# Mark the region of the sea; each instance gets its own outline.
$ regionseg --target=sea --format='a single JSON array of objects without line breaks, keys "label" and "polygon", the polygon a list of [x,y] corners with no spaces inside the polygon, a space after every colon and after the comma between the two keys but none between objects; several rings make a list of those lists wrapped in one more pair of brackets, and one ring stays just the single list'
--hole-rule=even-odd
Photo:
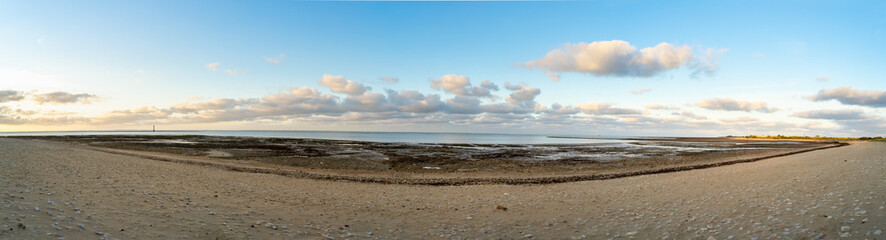
[{"label": "sea", "polygon": [[206,130],[202,131],[52,131],[30,132],[0,132],[0,136],[38,136],[61,135],[197,135],[220,136],[257,137],[297,138],[383,142],[446,144],[582,144],[605,143],[621,143],[626,136],[600,136],[570,135],[566,137],[586,137],[594,139],[558,138],[551,135],[531,134],[472,133],[439,133],[417,132],[375,132],[329,131],[300,131],[248,130]]}]

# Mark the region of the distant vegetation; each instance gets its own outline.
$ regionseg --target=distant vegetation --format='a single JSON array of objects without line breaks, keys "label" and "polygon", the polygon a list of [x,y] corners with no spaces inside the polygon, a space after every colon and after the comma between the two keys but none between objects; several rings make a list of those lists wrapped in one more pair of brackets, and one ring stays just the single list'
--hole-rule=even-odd
[{"label": "distant vegetation", "polygon": [[861,137],[857,138],[841,137],[836,137],[818,136],[820,135],[812,136],[795,136],[773,135],[762,136],[754,135],[745,136],[745,138],[771,139],[786,139],[809,140],[850,140],[873,141],[886,141],[886,138],[880,136],[874,137]]}]

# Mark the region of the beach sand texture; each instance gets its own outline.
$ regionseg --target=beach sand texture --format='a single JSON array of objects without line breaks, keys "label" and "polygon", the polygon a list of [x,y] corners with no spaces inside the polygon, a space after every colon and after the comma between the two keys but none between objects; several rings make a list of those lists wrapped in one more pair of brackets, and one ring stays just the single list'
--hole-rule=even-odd
[{"label": "beach sand texture", "polygon": [[886,239],[886,161],[886,143],[855,142],[848,146],[720,167],[606,180],[537,185],[416,186],[302,179],[269,174],[248,173],[106,153],[71,145],[32,140],[0,139],[0,239],[78,239],[104,237],[111,239],[240,239],[333,238],[337,239],[398,238],[487,238],[596,239],[617,238],[726,239],[730,238],[791,239],[823,238]]}]

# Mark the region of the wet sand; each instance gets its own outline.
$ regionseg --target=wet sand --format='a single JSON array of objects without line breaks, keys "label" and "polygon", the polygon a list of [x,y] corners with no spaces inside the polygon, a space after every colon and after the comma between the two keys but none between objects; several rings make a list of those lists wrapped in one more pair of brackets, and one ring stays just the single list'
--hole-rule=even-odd
[{"label": "wet sand", "polygon": [[239,172],[210,167],[162,161],[97,151],[74,145],[32,140],[0,139],[0,239],[59,238],[78,239],[99,237],[127,239],[176,238],[190,239],[337,238],[361,239],[372,238],[487,238],[598,239],[615,238],[726,239],[730,238],[791,239],[834,238],[883,239],[886,222],[886,143],[855,142],[848,146],[821,150],[719,167],[605,180],[536,185],[416,186],[303,179],[270,174]]}]

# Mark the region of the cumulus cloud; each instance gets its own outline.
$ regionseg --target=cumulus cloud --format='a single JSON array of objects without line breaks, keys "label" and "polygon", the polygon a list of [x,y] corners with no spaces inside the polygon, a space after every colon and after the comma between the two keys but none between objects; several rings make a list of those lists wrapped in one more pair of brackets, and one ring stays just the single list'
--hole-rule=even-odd
[{"label": "cumulus cloud", "polygon": [[344,102],[344,106],[348,111],[361,112],[373,112],[390,111],[386,96],[380,93],[372,92],[366,92],[359,95],[348,95]]},{"label": "cumulus cloud", "polygon": [[492,113],[503,114],[511,113],[524,114],[530,112],[531,110],[508,103],[492,103],[490,104],[482,104],[478,107],[480,107],[480,112]]},{"label": "cumulus cloud", "polygon": [[[488,98],[483,94],[463,94],[445,98],[438,94],[430,94],[412,90],[390,90],[375,92],[361,84],[339,77],[329,75],[330,90],[307,87],[294,87],[284,91],[251,98],[190,98],[186,101],[163,108],[150,106],[109,112],[101,116],[88,118],[43,111],[15,109],[10,106],[0,105],[0,125],[14,124],[53,125],[76,123],[100,125],[186,124],[228,122],[235,124],[274,124],[281,127],[293,124],[316,125],[364,124],[369,127],[413,125],[417,129],[436,128],[443,130],[465,129],[489,131],[504,131],[541,129],[569,131],[576,129],[599,129],[601,134],[672,135],[677,134],[718,135],[733,134],[782,134],[812,131],[856,131],[860,133],[884,132],[886,122],[872,114],[837,112],[798,113],[793,116],[815,119],[830,119],[834,121],[779,122],[764,115],[753,118],[711,119],[671,106],[653,104],[639,109],[618,107],[613,103],[592,102],[575,105],[554,104],[543,106],[535,102],[541,92],[539,88],[505,82],[502,87],[509,93],[503,98]],[[735,104],[720,104],[745,111],[770,111],[768,106],[728,99]],[[474,92],[476,87],[488,89],[499,88],[488,82],[476,85],[462,84],[453,91]],[[866,118],[859,120],[850,119],[853,115]],[[26,92],[25,100],[31,98]],[[361,87],[363,91],[352,91]]]},{"label": "cumulus cloud", "polygon": [[530,87],[524,84],[515,85],[505,81],[505,88],[509,90],[513,91],[510,95],[505,98],[505,101],[514,105],[525,108],[536,108],[536,103],[534,99],[542,93],[539,88]]},{"label": "cumulus cloud", "polygon": [[792,115],[796,117],[814,119],[841,120],[856,120],[865,119],[869,117],[862,110],[852,109],[845,109],[841,110],[822,110],[799,112]]},{"label": "cumulus cloud", "polygon": [[232,109],[238,106],[251,103],[258,103],[257,99],[237,99],[221,98],[217,98],[206,101],[200,102],[187,102],[176,104],[170,107],[170,111],[178,113],[189,113],[210,110],[223,110]]},{"label": "cumulus cloud", "polygon": [[60,112],[53,110],[46,111],[34,110],[26,110],[0,105],[0,125],[23,125],[27,124],[34,125],[63,125],[87,122],[90,120],[83,117],[74,116],[74,113],[66,112]]},{"label": "cumulus cloud", "polygon": [[586,114],[597,115],[636,115],[643,113],[640,110],[623,108],[612,107],[612,104],[608,103],[589,102],[589,103],[578,104],[577,108]]},{"label": "cumulus cloud", "polygon": [[9,102],[13,102],[22,100],[25,96],[22,92],[18,91],[10,90],[4,90],[0,91],[0,103]]},{"label": "cumulus cloud", "polygon": [[397,107],[395,108],[402,112],[427,113],[441,111],[445,107],[446,103],[441,100],[440,96],[436,94],[426,95],[414,90],[403,90],[399,92],[388,90],[387,93],[387,98],[389,99],[390,103]]},{"label": "cumulus cloud", "polygon": [[431,80],[431,87],[434,89],[440,90],[460,96],[488,97],[492,97],[491,92],[490,91],[499,89],[497,85],[487,80],[481,81],[480,85],[474,86],[470,83],[470,79],[466,76],[451,74],[442,76],[441,78]]},{"label": "cumulus cloud", "polygon": [[725,118],[719,119],[719,121],[731,125],[755,125],[760,123],[760,119],[753,117],[742,116],[738,117],[730,118]]},{"label": "cumulus cloud", "polygon": [[551,114],[564,115],[570,115],[579,113],[581,110],[576,108],[572,106],[564,106],[558,103],[555,103],[551,105],[550,109],[549,109],[545,112]]},{"label": "cumulus cloud", "polygon": [[284,115],[314,113],[318,114],[327,113],[338,113],[342,112],[338,97],[330,94],[324,94],[313,88],[307,87],[295,87],[286,92],[269,95],[262,97],[257,105],[248,109],[263,115],[269,116]]},{"label": "cumulus cloud", "polygon": [[379,78],[379,81],[386,83],[397,83],[400,81],[399,78],[391,76],[384,76]]},{"label": "cumulus cloud", "polygon": [[633,89],[628,92],[633,95],[637,95],[642,94],[648,92],[652,90],[651,88],[644,88],[640,89]]},{"label": "cumulus cloud", "polygon": [[241,72],[237,70],[234,70],[228,69],[224,71],[226,72],[226,73],[232,76],[234,76],[238,75],[243,74],[245,75],[246,73],[245,71]]},{"label": "cumulus cloud", "polygon": [[273,57],[263,57],[266,62],[275,65],[280,65],[280,61],[281,61],[286,58],[286,55],[284,54],[280,54],[279,56],[275,58]]},{"label": "cumulus cloud", "polygon": [[625,41],[617,40],[610,41],[597,41],[589,43],[582,42],[574,44],[567,44],[562,48],[550,51],[542,58],[519,64],[530,69],[538,68],[544,71],[548,77],[555,81],[560,79],[560,73],[569,72],[585,73],[597,76],[642,77],[651,77],[666,71],[686,66],[694,69],[693,75],[704,74],[712,74],[720,68],[716,62],[726,50],[722,49],[718,50],[708,49],[703,57],[697,61],[693,53],[693,48],[686,45],[680,46],[675,46],[669,43],[660,43],[656,46],[640,49]]},{"label": "cumulus cloud", "polygon": [[218,62],[214,62],[205,65],[206,68],[212,71],[217,71],[218,66],[222,63]]},{"label": "cumulus cloud", "polygon": [[333,92],[338,93],[342,93],[350,95],[360,95],[366,92],[367,88],[362,84],[354,81],[348,80],[343,76],[335,76],[328,74],[324,74],[321,78],[319,83],[324,86],[328,87]]},{"label": "cumulus cloud", "polygon": [[800,112],[793,114],[792,116],[803,118],[813,119],[830,120],[840,126],[838,129],[842,131],[842,134],[851,133],[862,136],[878,136],[886,134],[886,121],[883,117],[872,114],[866,114],[863,110],[855,109],[841,109],[837,110],[819,110]]},{"label": "cumulus cloud", "polygon": [[132,109],[112,111],[101,117],[94,119],[92,123],[101,124],[121,124],[145,121],[166,119],[170,114],[170,112],[151,106],[141,107]]},{"label": "cumulus cloud", "polygon": [[886,107],[886,92],[878,90],[859,90],[846,86],[829,89],[822,89],[816,94],[810,97],[811,100],[816,101],[836,100],[842,104],[875,107]]},{"label": "cumulus cloud", "polygon": [[768,107],[766,103],[762,101],[756,102],[743,101],[726,98],[713,98],[711,99],[707,99],[700,102],[696,103],[696,106],[712,110],[735,111],[741,111],[750,112],[752,111],[768,113],[774,112],[779,110],[776,108],[772,108]]},{"label": "cumulus cloud", "polygon": [[649,104],[644,107],[648,110],[675,110],[680,109],[677,107],[669,106],[665,105],[657,104]]},{"label": "cumulus cloud", "polygon": [[97,96],[90,94],[83,93],[79,94],[75,94],[64,92],[54,92],[32,95],[31,100],[38,104],[42,105],[47,104],[91,104],[91,102],[97,100],[98,98]]},{"label": "cumulus cloud", "polygon": [[[506,88],[512,92],[501,103],[489,98],[490,103],[484,103],[479,96],[487,96],[487,94],[469,94],[457,95],[449,99],[443,99],[437,94],[425,94],[412,90],[372,92],[361,84],[346,79],[342,76],[323,75],[320,83],[330,88],[331,92],[348,94],[343,98],[308,87],[296,87],[284,92],[269,95],[259,98],[219,98],[205,100],[193,97],[182,103],[175,104],[166,109],[149,108],[143,109],[114,111],[96,121],[103,123],[123,123],[127,120],[136,121],[160,121],[193,123],[202,122],[258,120],[265,119],[305,119],[329,121],[367,119],[378,122],[384,116],[400,119],[422,119],[415,122],[430,121],[451,121],[454,117],[440,114],[473,115],[482,114],[504,114],[510,116],[514,114],[527,114],[544,111],[545,107],[535,103],[535,99],[540,93],[540,89],[521,84],[506,83]],[[458,85],[464,92],[459,92],[458,88],[449,88],[458,93],[475,93],[480,89],[497,89],[497,86],[488,81],[484,81],[477,85]]]},{"label": "cumulus cloud", "polygon": [[456,96],[453,98],[446,100],[446,110],[448,113],[463,114],[476,114],[482,112],[481,107],[481,101],[476,97]]},{"label": "cumulus cloud", "polygon": [[694,114],[694,113],[687,111],[681,111],[683,112],[676,113],[676,112],[671,115],[673,115],[685,118],[691,119],[702,120],[707,119],[707,117]]}]

